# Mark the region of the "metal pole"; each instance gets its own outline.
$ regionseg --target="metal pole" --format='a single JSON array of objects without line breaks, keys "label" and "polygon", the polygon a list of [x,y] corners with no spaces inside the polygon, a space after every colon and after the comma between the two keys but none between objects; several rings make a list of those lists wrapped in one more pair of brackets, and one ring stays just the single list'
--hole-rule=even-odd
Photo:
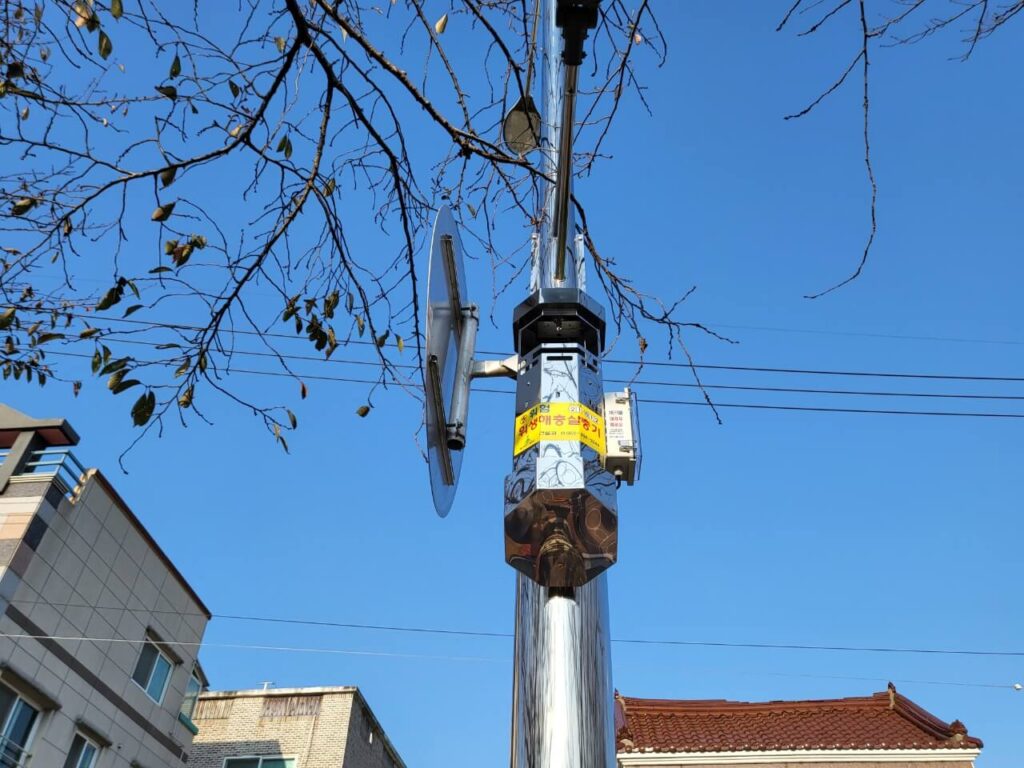
[{"label": "metal pole", "polygon": [[[558,198],[559,156],[562,143],[562,125],[565,100],[560,52],[562,45],[561,32],[555,22],[557,0],[535,0],[541,4],[542,42],[541,86],[542,90],[541,171],[557,183],[548,185],[544,192],[542,221],[539,246],[535,254],[534,282],[530,289],[557,287],[577,287],[576,270],[568,269],[564,280],[558,281],[555,276],[558,247],[558,226],[555,221],[558,214]],[[575,215],[570,207],[565,218],[564,233],[572,233],[575,228]],[[564,187],[567,200],[572,195],[571,162]],[[566,138],[571,138],[571,126]],[[568,258],[576,258],[573,253]]]},{"label": "metal pole", "polygon": [[[568,589],[545,588],[520,571],[516,580],[515,648],[511,750],[511,768],[614,768],[615,762],[612,689],[606,573],[601,573],[581,586]],[[564,93],[560,55],[562,39],[555,21],[556,0],[539,0],[543,17],[543,128],[541,140],[542,168],[547,176],[556,179],[563,128],[571,133],[573,126],[563,126]],[[575,218],[570,209],[563,228],[557,232],[555,221],[558,206],[557,183],[545,189],[543,223],[534,256],[532,291],[575,287],[582,268],[575,244],[568,248],[571,268],[564,270],[564,280],[555,280],[559,246],[566,251],[566,235],[575,229]],[[562,171],[566,198],[571,190],[571,162]],[[584,400],[583,394],[577,391],[570,398]]]}]

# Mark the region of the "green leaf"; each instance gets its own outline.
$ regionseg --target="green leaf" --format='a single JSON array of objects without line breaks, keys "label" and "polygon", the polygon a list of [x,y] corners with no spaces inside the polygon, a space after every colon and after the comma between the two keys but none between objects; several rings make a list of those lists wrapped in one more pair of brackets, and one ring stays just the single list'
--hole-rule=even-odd
[{"label": "green leaf", "polygon": [[170,185],[174,181],[177,170],[177,167],[170,167],[159,173],[159,178],[163,187],[165,188]]},{"label": "green leaf", "polygon": [[361,405],[356,411],[356,413],[359,417],[364,418],[368,415],[371,409],[369,405]]},{"label": "green leaf", "polygon": [[155,88],[160,94],[173,101],[177,99],[177,89],[173,86],[156,86]]},{"label": "green leaf", "polygon": [[169,77],[174,78],[181,74],[181,64],[180,57],[176,54],[169,69]]},{"label": "green leaf", "polygon": [[177,202],[171,202],[157,207],[154,211],[151,216],[152,221],[162,222],[167,220],[171,215]]},{"label": "green leaf", "polygon": [[139,380],[131,379],[121,381],[116,385],[111,388],[112,393],[116,395],[141,383]]},{"label": "green leaf", "polygon": [[107,59],[110,55],[112,51],[112,43],[108,35],[104,31],[100,30],[98,40],[98,50],[100,55],[103,59]]},{"label": "green leaf", "polygon": [[151,389],[140,396],[131,409],[131,414],[133,422],[136,426],[144,426],[150,419],[155,409],[155,395]]},{"label": "green leaf", "polygon": [[120,286],[115,286],[107,291],[95,308],[98,311],[102,311],[108,309],[119,302],[122,296],[123,290]]},{"label": "green leaf", "polygon": [[292,144],[288,135],[282,137],[277,147],[277,152],[282,152],[287,160],[292,156]]},{"label": "green leaf", "polygon": [[118,19],[122,17],[123,13],[123,0],[111,0],[110,7],[110,14],[114,19]]},{"label": "green leaf", "polygon": [[400,335],[396,335],[395,340],[396,338],[396,346],[401,354],[404,350],[405,346],[404,341]]},{"label": "green leaf", "polygon": [[124,311],[123,317],[127,317],[145,306],[141,304],[137,304],[129,307]]},{"label": "green leaf", "polygon": [[127,357],[114,360],[108,363],[99,371],[99,375],[105,375],[113,373],[126,367],[131,360],[132,359],[128,357]]}]

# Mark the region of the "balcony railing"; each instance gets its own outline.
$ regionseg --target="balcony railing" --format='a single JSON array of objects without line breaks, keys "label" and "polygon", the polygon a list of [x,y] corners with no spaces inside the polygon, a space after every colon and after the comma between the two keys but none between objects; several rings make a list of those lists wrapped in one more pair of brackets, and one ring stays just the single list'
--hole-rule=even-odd
[{"label": "balcony railing", "polygon": [[0,738],[0,768],[26,768],[29,764],[31,756],[26,750],[12,740],[4,738]]},{"label": "balcony railing", "polygon": [[[68,447],[49,447],[31,452],[25,463],[15,477],[37,476],[54,478],[62,485],[65,492],[68,496],[72,495],[86,473],[86,469],[79,461]],[[0,463],[6,460],[10,452],[9,449],[0,449]],[[0,768],[8,768],[1,761]]]}]

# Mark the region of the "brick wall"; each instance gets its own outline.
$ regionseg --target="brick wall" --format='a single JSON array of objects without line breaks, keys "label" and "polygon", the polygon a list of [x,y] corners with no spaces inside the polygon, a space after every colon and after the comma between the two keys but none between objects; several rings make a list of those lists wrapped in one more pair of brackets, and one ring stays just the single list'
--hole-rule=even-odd
[{"label": "brick wall", "polygon": [[203,694],[194,717],[199,733],[194,742],[190,768],[222,768],[225,758],[235,756],[279,756],[296,758],[296,768],[404,768],[359,692],[353,688],[340,689],[297,689]]}]

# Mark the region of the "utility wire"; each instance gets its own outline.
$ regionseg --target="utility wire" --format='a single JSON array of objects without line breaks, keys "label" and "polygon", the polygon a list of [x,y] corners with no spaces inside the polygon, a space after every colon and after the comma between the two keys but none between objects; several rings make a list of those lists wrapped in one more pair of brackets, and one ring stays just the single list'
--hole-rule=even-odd
[{"label": "utility wire", "polygon": [[[628,638],[612,638],[613,643],[635,645],[726,648],[842,652],[943,655],[982,657],[1004,657],[1019,658],[1024,657],[1024,650],[1011,651],[909,647],[796,644]],[[299,619],[249,614],[212,613],[211,618],[215,619],[316,627],[369,630],[399,633],[505,639],[512,638],[513,634],[509,632],[453,629],[407,625],[342,622],[329,620]],[[144,608],[133,609],[121,606],[99,607],[86,604],[62,603],[28,600],[14,600],[10,602],[22,604],[46,604],[57,607],[69,607],[90,608],[97,610],[119,610],[147,613],[165,613],[177,615],[206,617],[206,613],[174,611],[161,611]]]},{"label": "utility wire", "polygon": [[[694,383],[638,379],[625,379],[605,378],[605,382],[614,384],[652,386],[712,390],[834,395],[853,396],[928,398],[1024,401],[1024,395],[1005,395],[950,393],[939,393],[830,389],[799,387],[780,387],[707,383],[698,384]],[[326,358],[322,356],[302,355],[242,350],[231,350],[230,355],[348,365],[379,367],[379,361],[362,360],[347,358]],[[157,347],[159,343],[134,339],[130,340],[119,340],[118,343]],[[419,366],[413,364],[393,363],[395,368],[419,371]],[[79,357],[90,357],[79,352]]]},{"label": "utility wire", "polygon": [[[940,417],[961,417],[995,419],[1024,419],[1024,413],[992,412],[975,412],[865,408],[850,408],[815,406],[742,403],[726,403],[715,401],[714,407],[765,410],[808,412]],[[381,381],[377,380],[314,374],[287,373],[279,371],[264,371],[232,367],[218,369],[223,373],[229,373],[303,380],[372,385],[382,385]],[[638,398],[639,402],[646,404],[707,407],[707,402],[648,398]],[[478,387],[474,391],[514,396],[513,390]],[[50,351],[51,355],[87,358],[92,356],[81,353]],[[400,386],[423,389],[421,382],[403,382]],[[170,366],[170,362],[150,361],[150,364]]]},{"label": "utility wire", "polygon": [[[972,381],[1010,382],[1023,383],[1024,376],[1003,376],[981,375],[905,373],[901,372],[832,370],[777,367],[698,364],[691,367],[701,370],[721,370],[786,374],[834,376],[895,378],[904,379]],[[115,322],[170,330],[199,332],[205,328],[198,326],[125,318],[102,318],[103,322]],[[614,364],[690,369],[691,365],[687,362],[642,360],[619,358],[605,358],[602,362]],[[221,334],[276,338],[297,341],[305,341],[301,335],[238,329],[222,329]],[[373,340],[349,339],[343,345],[377,346]],[[510,353],[506,351],[478,350],[479,354],[507,357]],[[64,313],[75,317],[96,321],[97,315],[90,313]],[[33,307],[15,305],[15,308],[36,311]]]}]

